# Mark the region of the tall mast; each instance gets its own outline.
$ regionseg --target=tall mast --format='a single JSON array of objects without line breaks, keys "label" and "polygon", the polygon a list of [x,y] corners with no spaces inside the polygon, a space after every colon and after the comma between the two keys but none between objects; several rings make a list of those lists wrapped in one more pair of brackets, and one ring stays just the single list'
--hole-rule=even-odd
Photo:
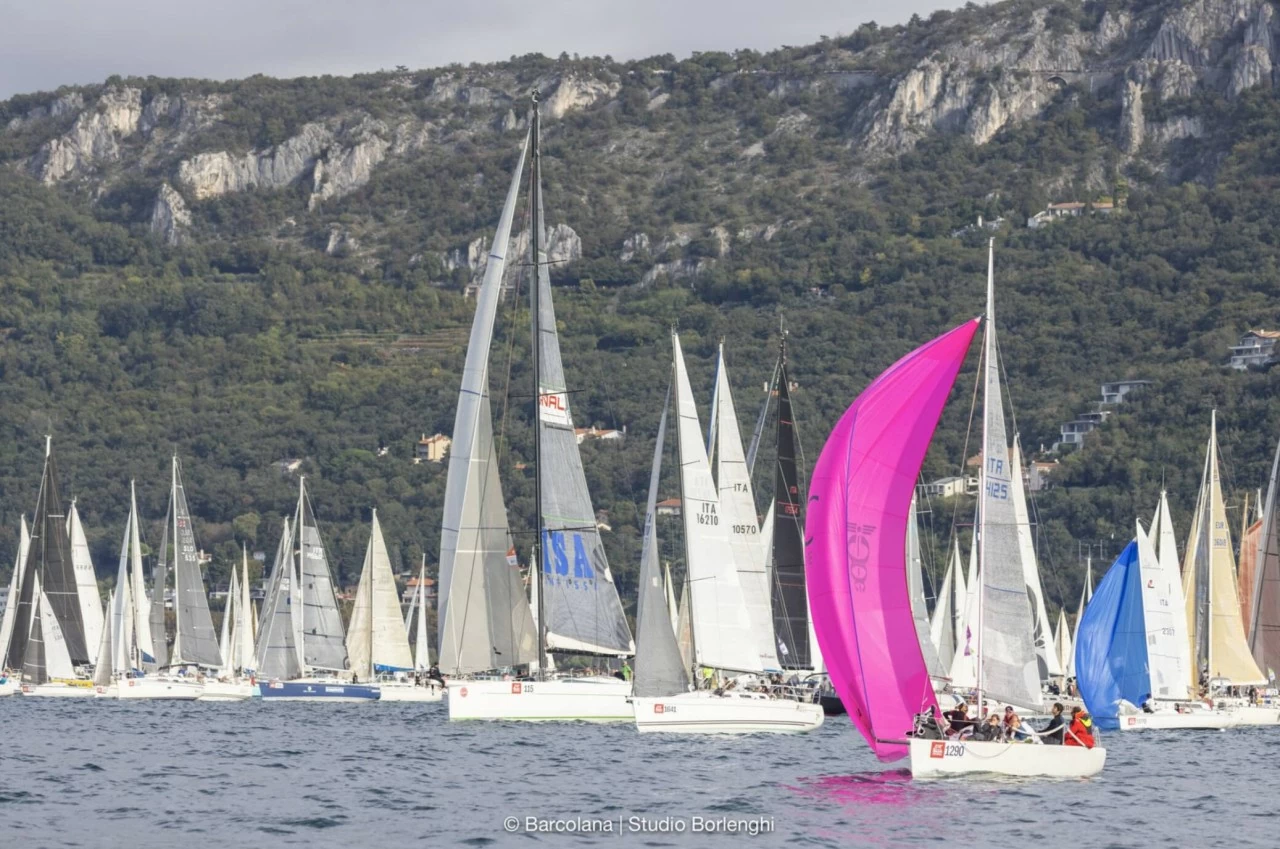
[{"label": "tall mast", "polygon": [[983,411],[982,460],[980,467],[978,502],[979,520],[977,541],[978,545],[977,636],[976,679],[977,711],[980,718],[983,703],[983,634],[986,545],[986,518],[985,496],[987,481],[987,456],[988,432],[989,374],[994,351],[992,336],[994,325],[994,278],[993,274],[994,252],[994,238],[989,240],[984,347],[982,360],[983,376]]},{"label": "tall mast", "polygon": [[547,663],[544,571],[542,545],[543,507],[542,503],[541,416],[542,395],[541,384],[541,327],[540,304],[541,200],[539,92],[535,89],[531,96],[532,159],[530,204],[532,217],[530,221],[532,261],[531,307],[533,323],[533,413],[535,485],[535,526],[534,559],[531,565],[537,572],[533,579],[538,581],[538,600],[536,613],[538,621],[538,678],[543,680]]},{"label": "tall mast", "polygon": [[1204,618],[1206,629],[1206,655],[1207,673],[1211,681],[1214,676],[1213,657],[1213,552],[1212,548],[1213,534],[1212,522],[1214,513],[1213,506],[1218,495],[1220,487],[1217,462],[1216,409],[1211,411],[1211,432],[1209,448],[1208,469],[1210,491],[1206,503],[1205,515],[1209,520],[1205,525],[1206,531],[1205,540],[1208,545],[1208,576]]},{"label": "tall mast", "polygon": [[175,450],[171,463],[171,518],[173,522],[172,535],[172,542],[174,554],[174,575],[175,581],[174,590],[175,638],[174,649],[170,660],[171,664],[175,658],[181,659],[180,649],[181,625],[181,612],[182,590],[178,586],[178,575],[177,562],[179,546],[178,535],[178,513],[176,500],[177,492],[177,455]]}]

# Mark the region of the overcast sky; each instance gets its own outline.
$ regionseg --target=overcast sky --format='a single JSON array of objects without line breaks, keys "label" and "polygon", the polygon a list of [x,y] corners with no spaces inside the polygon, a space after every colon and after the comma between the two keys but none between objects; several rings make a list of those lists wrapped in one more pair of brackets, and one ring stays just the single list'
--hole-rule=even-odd
[{"label": "overcast sky", "polygon": [[695,50],[767,49],[816,41],[819,36],[852,32],[861,22],[900,23],[916,12],[926,16],[935,9],[961,5],[959,0],[561,0],[187,0],[0,0],[0,100],[15,94],[102,81],[111,74],[226,79],[260,73],[280,77],[326,74],[344,75],[405,65],[418,70],[455,62],[488,62],[536,51],[553,57],[563,52],[628,59],[663,53],[685,56]]}]

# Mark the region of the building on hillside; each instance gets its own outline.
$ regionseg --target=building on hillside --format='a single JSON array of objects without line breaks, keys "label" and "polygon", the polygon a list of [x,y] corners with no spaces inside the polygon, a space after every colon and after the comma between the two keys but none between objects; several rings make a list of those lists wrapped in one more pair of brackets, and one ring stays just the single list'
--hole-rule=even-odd
[{"label": "building on hillside", "polygon": [[1110,411],[1098,410],[1082,414],[1075,419],[1061,425],[1060,430],[1060,441],[1054,445],[1055,450],[1063,445],[1078,447],[1083,444],[1085,435],[1099,427],[1110,416]]},{"label": "building on hillside", "polygon": [[1039,492],[1052,488],[1053,483],[1052,476],[1059,467],[1057,459],[1050,461],[1032,461],[1024,467],[1024,482],[1027,490],[1031,492]]},{"label": "building on hillside", "polygon": [[[418,588],[419,580],[417,576],[411,576],[405,583],[405,588],[402,595],[402,604],[410,604]],[[424,587],[424,594],[430,607],[435,597],[435,580],[431,578],[425,578],[423,585]]]},{"label": "building on hillside", "polygon": [[431,438],[423,434],[416,444],[414,462],[416,464],[426,461],[436,463],[442,462],[447,455],[452,441],[450,437],[436,432]]},{"label": "building on hillside", "polygon": [[580,446],[586,439],[601,440],[620,440],[625,436],[626,430],[625,425],[622,430],[598,428],[594,425],[588,428],[575,428],[576,441]]},{"label": "building on hillside", "polygon": [[1110,201],[1099,201],[1091,203],[1076,201],[1049,204],[1046,209],[1032,216],[1027,219],[1027,227],[1037,229],[1062,218],[1071,217],[1079,217],[1090,211],[1093,214],[1110,215],[1115,209],[1114,203]]},{"label": "building on hillside", "polygon": [[682,502],[680,498],[671,498],[658,502],[655,506],[656,513],[658,517],[678,517],[682,516]]},{"label": "building on hillside", "polygon": [[1107,405],[1123,403],[1126,395],[1135,390],[1144,389],[1152,385],[1152,381],[1140,379],[1126,380],[1101,384],[1102,405]]},{"label": "building on hillside", "polygon": [[598,531],[607,532],[611,532],[612,528],[610,522],[610,514],[609,510],[603,508],[596,511],[595,516],[596,527]]},{"label": "building on hillside", "polygon": [[1245,370],[1251,366],[1260,367],[1268,365],[1275,360],[1275,348],[1277,340],[1280,339],[1280,331],[1270,331],[1258,329],[1249,331],[1242,335],[1237,345],[1231,346],[1228,367],[1238,370]]},{"label": "building on hillside", "polygon": [[978,477],[967,475],[965,476],[949,476],[921,485],[920,489],[922,494],[927,498],[942,499],[952,498],[961,495],[969,495],[976,494],[978,487]]}]

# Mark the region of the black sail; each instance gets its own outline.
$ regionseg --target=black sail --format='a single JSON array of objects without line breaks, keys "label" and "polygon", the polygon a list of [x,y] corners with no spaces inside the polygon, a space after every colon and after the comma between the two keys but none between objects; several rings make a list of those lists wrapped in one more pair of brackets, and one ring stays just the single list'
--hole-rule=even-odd
[{"label": "black sail", "polygon": [[796,434],[784,350],[778,374],[778,416],[776,438],[775,494],[772,558],[774,566],[773,618],[780,663],[786,669],[811,669],[811,660],[802,527],[802,498],[799,489],[796,458]]},{"label": "black sail", "polygon": [[92,659],[87,646],[74,569],[71,559],[66,517],[57,487],[56,465],[51,451],[47,451],[28,552],[9,650],[7,664],[17,670],[25,665],[27,646],[33,630],[32,623],[38,599],[33,596],[37,578],[48,599],[51,611],[58,620],[73,664],[88,664]]}]

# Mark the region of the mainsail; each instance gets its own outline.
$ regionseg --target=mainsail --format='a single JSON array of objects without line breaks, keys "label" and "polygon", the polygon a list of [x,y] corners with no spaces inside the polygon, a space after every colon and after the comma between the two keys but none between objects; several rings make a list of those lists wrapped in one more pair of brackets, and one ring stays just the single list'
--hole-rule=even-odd
[{"label": "mainsail", "polygon": [[[126,542],[129,554],[128,577],[130,588],[126,602],[133,608],[128,616],[132,638],[132,648],[136,650],[138,656],[134,659],[137,668],[141,669],[143,663],[155,665],[156,659],[151,633],[151,604],[148,600],[143,572],[141,545],[135,483],[131,480],[131,493],[130,512],[126,530]],[[163,611],[163,599],[158,602],[159,609]]]},{"label": "mainsail", "polygon": [[1184,567],[1184,591],[1190,591],[1189,606],[1192,614],[1188,621],[1198,669],[1205,670],[1209,681],[1225,681],[1236,687],[1267,683],[1251,655],[1240,615],[1235,566],[1217,462],[1216,411],[1214,411],[1197,514],[1192,537],[1187,546],[1187,563]]},{"label": "mainsail", "polygon": [[689,689],[690,678],[676,638],[667,599],[668,572],[665,584],[659,567],[656,525],[656,506],[670,397],[669,390],[660,420],[652,465],[642,545],[637,612],[638,645],[633,683],[633,695],[637,697],[657,697],[674,695]]},{"label": "mainsail", "polygon": [[[299,565],[298,569],[299,585],[295,588],[302,600],[301,622],[303,665],[306,670],[318,669],[332,671],[347,670],[347,658],[342,620],[337,604],[335,589],[325,550],[305,487],[305,478],[299,478],[299,500],[293,524],[297,535]],[[300,624],[295,619],[295,629]]]},{"label": "mainsail", "polygon": [[235,606],[233,621],[233,650],[231,656],[234,667],[242,673],[253,670],[256,664],[255,627],[255,618],[253,614],[247,560],[247,549],[242,546],[242,576],[238,585],[240,595]]},{"label": "mainsail", "polygon": [[1182,620],[1181,587],[1178,575],[1170,575],[1164,570],[1149,536],[1138,524],[1136,538],[1141,589],[1141,602],[1145,627],[1144,643],[1149,675],[1148,695],[1158,699],[1186,699],[1188,672],[1183,665],[1183,648],[1187,642],[1181,631]]},{"label": "mainsail", "polygon": [[816,463],[809,498],[806,577],[815,630],[832,680],[852,720],[880,760],[896,760],[908,754],[905,739],[916,713],[938,705],[916,633],[908,590],[906,544],[910,503],[929,442],[979,323],[971,320],[903,357],[863,391],[838,421]]},{"label": "mainsail", "polygon": [[[1148,535],[1155,550],[1156,573],[1151,576],[1153,583],[1152,589],[1158,591],[1152,604],[1163,608],[1168,617],[1157,617],[1167,631],[1160,639],[1172,639],[1172,651],[1176,658],[1176,667],[1183,677],[1181,681],[1169,684],[1168,694],[1163,693],[1153,680],[1153,691],[1157,697],[1175,699],[1189,696],[1188,685],[1193,682],[1195,669],[1193,665],[1186,619],[1184,613],[1185,606],[1180,569],[1177,556],[1174,529],[1165,491],[1162,490],[1159,504]],[[1171,649],[1165,648],[1162,653],[1168,654]],[[1166,666],[1166,671],[1174,667]]]},{"label": "mainsail", "polygon": [[550,650],[607,655],[633,655],[635,646],[607,560],[586,481],[567,390],[551,290],[540,185],[540,173],[536,158],[533,176],[539,251],[536,261],[536,297],[531,286],[531,303],[538,311],[534,340],[538,348],[538,403],[537,430],[540,446],[538,476],[541,492],[542,613],[545,617],[546,647]]},{"label": "mainsail", "polygon": [[[8,663],[11,668],[25,667],[25,652],[29,637],[37,633],[32,626],[41,598],[34,593],[37,576],[49,604],[43,616],[56,621],[44,623],[41,652],[47,652],[49,636],[53,627],[58,629],[73,665],[91,663],[91,649],[86,641],[76,577],[70,554],[70,540],[57,485],[56,465],[51,450],[51,440],[46,439],[46,457],[20,588],[8,653]],[[40,658],[40,669],[44,668],[46,657]]]},{"label": "mainsail", "polygon": [[371,524],[371,531],[347,634],[347,649],[352,669],[360,679],[368,680],[377,672],[392,672],[414,669],[408,637],[401,617],[399,597],[377,514],[374,509]]},{"label": "mainsail", "polygon": [[763,671],[758,646],[744,599],[716,487],[711,472],[678,335],[672,332],[672,340],[676,371],[675,411],[680,463],[681,492],[694,657],[697,665],[717,669],[757,673]]},{"label": "mainsail", "polygon": [[20,524],[20,536],[18,550],[11,577],[6,604],[0,623],[0,672],[9,668],[8,654],[21,592],[21,581],[30,545],[30,535],[24,515]]},{"label": "mainsail", "polygon": [[517,195],[529,138],[525,139],[489,254],[484,279],[476,295],[476,311],[470,333],[454,425],[442,521],[439,599],[439,665],[448,673],[456,675],[525,664],[536,659],[537,650],[531,610],[524,595],[520,575],[507,561],[510,534],[497,466],[489,396],[489,355]]},{"label": "mainsail", "polygon": [[760,648],[760,663],[765,670],[775,671],[780,669],[774,634],[769,577],[766,571],[767,552],[762,543],[750,472],[746,463],[737,416],[724,357],[724,346],[722,341],[718,349],[716,382],[711,419],[715,423],[714,434],[717,488],[730,545],[751,624]]},{"label": "mainsail", "polygon": [[71,503],[67,523],[67,528],[70,541],[70,554],[74,573],[87,646],[96,648],[100,645],[104,626],[104,611],[90,552],[74,498]]},{"label": "mainsail", "polygon": [[812,630],[806,582],[805,550],[802,533],[803,505],[797,466],[797,435],[786,360],[786,341],[784,336],[780,351],[777,385],[778,406],[777,410],[776,449],[771,535],[771,557],[773,573],[772,607],[774,632],[778,643],[778,655],[783,668],[820,671],[822,664],[818,648],[809,641]]},{"label": "mainsail", "polygon": [[173,556],[175,627],[175,636],[170,662],[174,666],[187,663],[216,668],[222,664],[221,652],[213,626],[200,567],[199,558],[183,483],[180,475],[178,458],[175,454],[172,464],[171,514],[173,518]]},{"label": "mainsail", "polygon": [[1278,444],[1269,482],[1263,514],[1263,526],[1259,539],[1249,627],[1250,648],[1255,661],[1270,679],[1274,680],[1276,668],[1280,668],[1280,516],[1276,515],[1280,507],[1278,487],[1280,483],[1280,444]]},{"label": "mainsail", "polygon": [[1036,648],[1033,641],[1034,627],[1020,545],[1018,519],[1014,504],[1013,466],[1010,460],[1001,386],[994,308],[993,247],[989,247],[984,354],[983,358],[984,402],[983,448],[979,492],[978,575],[980,604],[977,669],[978,689],[999,701],[1030,708],[1038,706],[1042,700]]}]

